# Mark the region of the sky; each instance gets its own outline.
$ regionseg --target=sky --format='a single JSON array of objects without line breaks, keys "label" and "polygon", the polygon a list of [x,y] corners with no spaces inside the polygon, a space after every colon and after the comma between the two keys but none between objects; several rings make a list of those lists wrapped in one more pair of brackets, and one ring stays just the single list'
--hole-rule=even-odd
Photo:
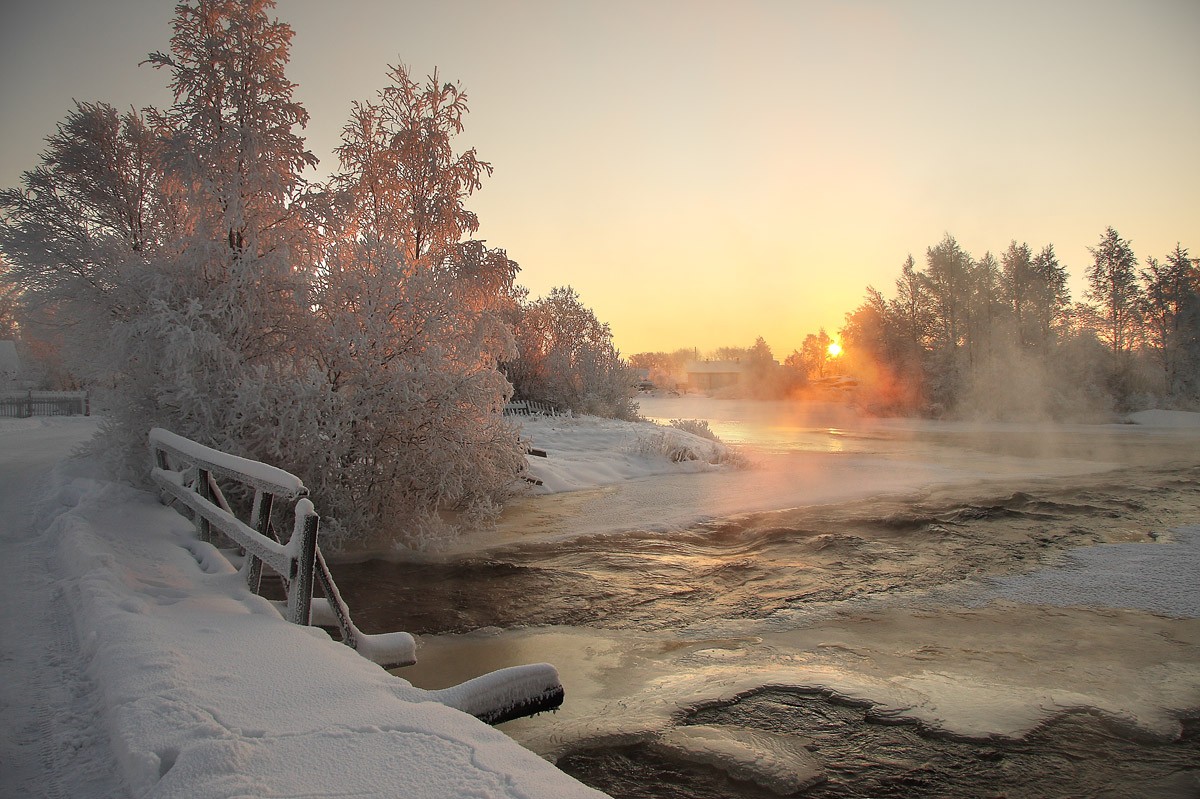
[{"label": "sky", "polygon": [[[333,151],[354,99],[371,99],[395,62],[462,84],[472,108],[460,140],[496,169],[469,203],[482,222],[478,236],[505,250],[523,269],[517,280],[536,296],[569,284],[610,328],[622,353],[750,345],[762,335],[780,360],[821,327],[834,334],[871,284],[889,296],[907,254],[922,264],[925,251],[950,232],[970,254],[1001,253],[1014,238],[1038,249],[1050,242],[1072,274],[1072,294],[1081,300],[1089,251],[1110,224],[1131,242],[1138,259],[1165,257],[1178,242],[1200,256],[1200,4],[1194,0],[1072,0],[990,3],[951,0],[742,2],[509,0],[422,2],[277,0],[276,14],[295,29],[289,75],[312,118],[304,133],[324,172],[336,169]],[[168,45],[173,3],[146,0],[6,0],[0,8],[0,186],[16,186],[74,100],[103,100],[120,108],[170,104],[166,75],[137,62]]]}]

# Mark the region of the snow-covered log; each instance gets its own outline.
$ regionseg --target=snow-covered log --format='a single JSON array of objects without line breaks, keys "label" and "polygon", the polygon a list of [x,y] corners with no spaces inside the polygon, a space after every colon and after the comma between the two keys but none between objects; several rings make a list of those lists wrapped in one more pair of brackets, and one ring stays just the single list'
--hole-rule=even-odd
[{"label": "snow-covered log", "polygon": [[562,705],[565,694],[556,669],[552,664],[540,663],[506,668],[491,672],[449,688],[428,692],[431,699],[470,714],[489,724],[494,724],[555,709]]}]

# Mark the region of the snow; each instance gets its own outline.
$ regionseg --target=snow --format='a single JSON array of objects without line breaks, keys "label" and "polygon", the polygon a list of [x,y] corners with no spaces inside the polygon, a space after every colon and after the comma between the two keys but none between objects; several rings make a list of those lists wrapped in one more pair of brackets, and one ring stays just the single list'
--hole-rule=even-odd
[{"label": "snow", "polygon": [[1176,429],[1193,429],[1200,428],[1200,413],[1183,411],[1161,410],[1147,410],[1129,414],[1129,421],[1134,424],[1143,426]]},{"label": "snow", "polygon": [[[27,566],[5,585],[3,739],[0,795],[176,797],[282,796],[531,797],[600,797],[501,733],[376,666],[319,630],[285,623],[273,604],[248,592],[237,573],[211,547],[196,540],[190,523],[146,493],[62,468],[49,475],[49,467],[95,429],[94,423],[41,421],[36,424],[0,424],[0,493],[6,522],[0,541],[7,563]],[[43,670],[48,663],[80,695],[64,710]],[[550,667],[536,666],[518,674],[517,683],[552,680]],[[47,715],[67,733],[56,738],[38,718]],[[46,620],[64,618],[72,628],[56,633]],[[40,495],[45,510],[34,518],[26,511]],[[496,677],[490,691],[512,690]],[[37,475],[50,476],[48,487],[35,484]]]},{"label": "snow", "polygon": [[[544,663],[489,675],[457,688],[425,691],[389,674],[319,630],[284,623],[274,605],[250,593],[220,552],[196,539],[190,524],[146,493],[104,481],[65,457],[96,429],[97,419],[0,420],[0,557],[10,570],[0,589],[4,610],[0,644],[0,795],[182,797],[339,795],[429,797],[600,797],[470,714],[475,702],[534,695],[556,683],[557,669]],[[751,649],[718,621],[696,641],[675,646],[661,636],[547,628],[495,633],[505,646],[561,668],[567,699],[552,728],[545,717],[512,722],[532,749],[548,754],[571,740],[647,740],[669,752],[744,773],[769,788],[821,778],[820,770],[793,743],[775,736],[718,727],[669,728],[677,709],[732,697],[763,684],[799,686],[875,703],[877,709],[964,735],[1021,735],[1061,708],[1095,708],[1165,739],[1177,733],[1177,708],[1195,699],[1195,669],[1185,662],[1095,661],[1066,673],[1019,661],[1036,673],[1023,682],[1014,664],[1035,638],[1046,651],[1083,646],[1072,624],[1091,623],[1076,606],[1139,608],[1176,617],[1197,617],[1200,528],[1178,529],[1155,545],[1115,544],[1066,553],[1055,566],[983,585],[980,606],[938,615],[883,610],[882,623],[847,622],[808,631],[765,622],[755,636],[765,648]],[[821,456],[820,468],[796,473],[786,485],[769,470],[731,468],[712,442],[646,425],[595,420],[535,418],[523,421],[523,436],[550,457],[529,457],[531,473],[544,481],[535,493],[574,493],[590,502],[621,489],[629,513],[604,516],[594,524],[619,529],[653,497],[668,496],[687,512],[655,508],[659,523],[683,523],[689,515],[790,501],[828,500],[939,481],[1028,472],[1029,460],[987,456],[940,472],[928,451],[913,451],[911,461],[881,458],[866,438],[831,429],[802,440],[814,450],[786,455],[792,465]],[[929,625],[989,658],[898,671],[899,640],[920,640]],[[424,641],[423,664],[446,656],[454,683],[488,669],[471,644],[482,633]],[[1007,608],[1017,603],[1063,608],[1037,613],[1037,625],[1020,627],[1024,645],[1009,653]],[[1136,425],[1193,431],[1200,415],[1157,411],[1132,416]],[[1122,627],[1124,652],[1166,646],[1163,632]],[[1057,474],[1104,468],[1064,460],[1039,462]],[[673,461],[668,455],[680,440],[696,447],[697,460]],[[605,697],[614,681],[629,687],[619,701]]]},{"label": "snow", "polygon": [[993,588],[979,597],[980,602],[998,598],[1043,605],[1136,608],[1157,614],[1179,618],[1200,618],[1200,526],[1169,531],[1162,546],[1148,546],[1142,543],[1106,544],[1067,551],[1054,567],[993,581]]},{"label": "snow", "polygon": [[205,446],[161,428],[152,428],[149,433],[149,442],[164,449],[173,450],[186,458],[215,466],[226,472],[242,476],[274,493],[282,494],[290,498],[298,496],[306,491],[299,478],[282,469],[256,461],[228,454]]},{"label": "snow", "polygon": [[532,490],[535,495],[582,490],[660,475],[728,470],[731,451],[721,444],[672,427],[645,422],[631,422],[593,417],[513,416],[524,438],[534,448],[545,452],[547,457],[529,456],[527,474],[543,483]]}]

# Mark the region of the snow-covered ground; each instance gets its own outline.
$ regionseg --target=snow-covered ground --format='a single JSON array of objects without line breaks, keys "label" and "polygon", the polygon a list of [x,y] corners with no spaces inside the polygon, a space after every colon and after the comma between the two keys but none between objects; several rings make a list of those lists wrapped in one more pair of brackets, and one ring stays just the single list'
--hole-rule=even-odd
[{"label": "snow-covered ground", "polygon": [[0,560],[9,569],[3,584],[3,633],[0,657],[0,795],[16,797],[229,797],[233,796],[478,797],[601,797],[496,730],[440,703],[334,641],[321,630],[287,624],[271,604],[248,592],[221,554],[196,539],[189,523],[148,494],[82,474],[79,464],[54,468],[95,429],[94,419],[0,421]]},{"label": "snow-covered ground", "polygon": [[[189,524],[148,494],[104,481],[66,457],[95,429],[95,419],[0,420],[0,560],[10,568],[0,592],[4,609],[0,647],[0,795],[53,797],[164,796],[394,796],[561,797],[602,795],[577,783],[508,738],[373,665],[318,630],[285,624],[274,607],[248,592],[217,552],[196,541]],[[799,438],[803,446],[782,453],[761,447],[750,470],[728,465],[710,442],[658,427],[584,419],[529,419],[523,432],[548,458],[530,457],[530,474],[544,483],[507,513],[496,531],[467,541],[464,546],[484,546],[523,535],[551,537],[650,525],[669,528],[710,516],[908,490],[918,486],[1028,474],[1028,459],[983,453],[940,467],[936,452],[884,453],[873,446],[870,432],[815,426]],[[1061,566],[993,587],[1001,599],[1034,589],[1048,604],[1071,601],[1075,585],[1096,591],[1088,570],[1156,570],[1141,547],[1112,547],[1069,559]],[[978,733],[979,716],[956,721],[938,685],[913,684],[892,699],[945,725]],[[845,669],[825,675],[824,685],[881,702],[902,683]],[[1032,694],[1012,703],[1009,734],[1037,723],[1047,697]],[[1199,415],[1152,412],[1130,420],[1171,433],[1198,426]],[[1050,475],[1079,474],[1105,468],[1105,463],[1058,456],[1037,461]],[[1170,726],[1147,709],[1163,697],[1130,691],[1131,700],[1111,710]],[[1195,613],[1195,571],[1177,577],[1182,597],[1167,612]],[[587,706],[588,683],[565,680],[568,720]],[[1192,529],[1173,540],[1174,557],[1194,564],[1200,536]],[[1172,676],[1180,703],[1195,694],[1194,671]],[[729,742],[708,740],[671,741],[677,747],[716,752]],[[1116,607],[1140,607],[1111,583],[1105,598]],[[553,649],[542,646],[556,631],[528,631],[542,660]],[[973,610],[963,612],[964,634],[984,635]],[[771,661],[744,670],[750,683],[760,682]],[[729,658],[726,648],[709,648],[688,657]],[[595,643],[591,638],[560,648],[565,657]],[[538,515],[538,503],[556,491],[554,509]],[[682,442],[698,457],[673,457]],[[684,416],[668,405],[663,418]],[[536,730],[538,718],[518,722]],[[666,693],[686,695],[678,684]]]}]

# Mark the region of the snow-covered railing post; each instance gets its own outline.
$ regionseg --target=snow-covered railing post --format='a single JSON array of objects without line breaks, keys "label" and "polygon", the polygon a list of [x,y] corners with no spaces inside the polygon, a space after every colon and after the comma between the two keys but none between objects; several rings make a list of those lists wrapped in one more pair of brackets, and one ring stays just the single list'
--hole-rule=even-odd
[{"label": "snow-covered railing post", "polygon": [[[210,472],[202,467],[198,470],[197,485],[197,492],[201,498],[211,503],[214,499],[210,479]],[[198,514],[196,518],[199,537],[203,542],[213,544],[213,538],[210,520],[202,514]]]},{"label": "snow-covered railing post", "polygon": [[288,595],[288,620],[296,624],[305,625],[310,624],[319,519],[311,501],[302,497],[295,506],[296,521],[289,547],[295,544],[296,556],[292,563],[292,572],[289,576],[290,588]]},{"label": "snow-covered railing post", "polygon": [[[254,503],[251,514],[252,525],[259,534],[265,536],[270,536],[270,518],[273,507],[273,494],[260,489],[255,492]],[[248,553],[245,568],[247,586],[253,593],[258,593],[261,585],[262,560]]]}]

